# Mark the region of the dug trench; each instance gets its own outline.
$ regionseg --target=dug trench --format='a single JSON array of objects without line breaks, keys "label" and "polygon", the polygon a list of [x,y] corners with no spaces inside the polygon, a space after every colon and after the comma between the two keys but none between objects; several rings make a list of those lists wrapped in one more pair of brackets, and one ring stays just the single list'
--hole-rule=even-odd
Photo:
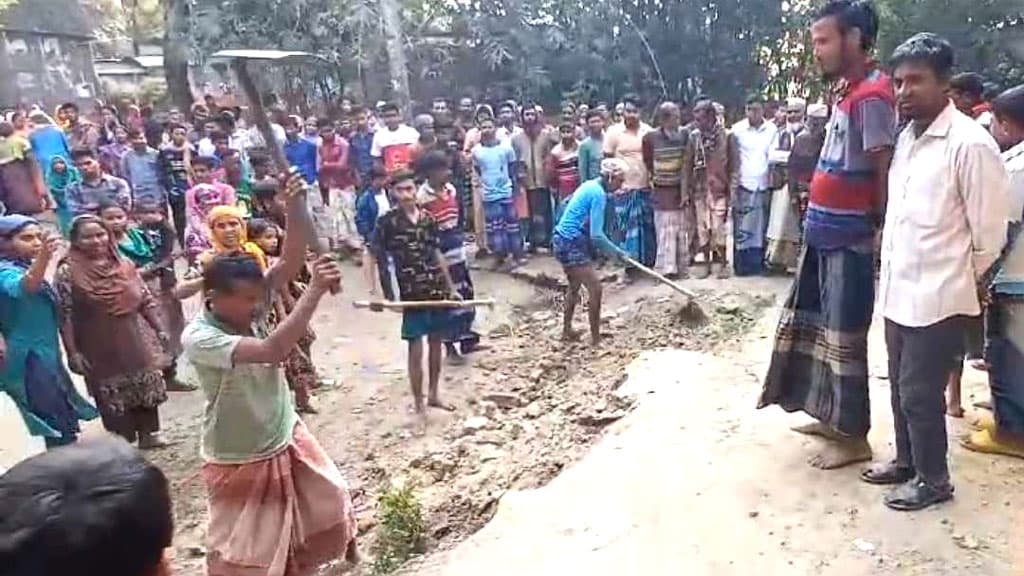
[{"label": "dug trench", "polygon": [[[630,413],[637,399],[622,391],[626,366],[642,352],[664,348],[728,353],[776,300],[778,283],[695,283],[706,318],[698,323],[689,315],[680,316],[681,299],[665,288],[644,281],[625,286],[615,282],[617,274],[607,273],[601,330],[610,336],[598,347],[560,341],[563,295],[551,272],[524,272],[513,277],[477,271],[474,276],[478,294],[496,297],[500,303],[493,311],[481,310],[477,324],[489,349],[472,354],[466,366],[444,366],[442,389],[446,400],[457,407],[454,413],[432,412],[424,428],[410,412],[411,400],[405,375],[405,347],[398,337],[399,314],[353,310],[351,300],[366,298],[361,283],[353,281],[340,296],[324,301],[313,323],[319,337],[313,354],[323,376],[336,382],[317,391],[318,414],[303,418],[349,481],[357,510],[361,547],[367,561],[347,573],[378,574],[396,570],[408,554],[418,555],[449,548],[488,523],[505,492],[541,487],[583,456],[608,426]],[[178,445],[150,455],[165,471],[172,484],[177,528],[174,549],[175,574],[204,574],[205,490],[199,477],[198,436],[203,401],[201,393],[175,394],[164,409],[165,431]],[[586,324],[586,305],[577,309],[577,328]],[[327,573],[341,573],[347,566],[334,566]],[[391,542],[397,532],[405,542]]]}]

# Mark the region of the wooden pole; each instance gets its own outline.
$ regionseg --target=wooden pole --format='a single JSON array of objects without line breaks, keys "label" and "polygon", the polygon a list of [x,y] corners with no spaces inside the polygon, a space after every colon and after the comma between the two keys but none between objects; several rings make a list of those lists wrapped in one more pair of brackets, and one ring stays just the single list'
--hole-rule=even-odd
[{"label": "wooden pole", "polygon": [[623,256],[623,260],[647,275],[670,287],[674,290],[686,296],[691,300],[697,300],[697,295],[693,292],[672,281],[654,270],[647,267],[629,257]]},{"label": "wooden pole", "polygon": [[365,309],[380,310],[384,309],[395,310],[418,309],[451,309],[475,307],[493,307],[496,302],[492,297],[487,299],[467,300],[412,301],[368,301],[362,300],[353,302],[354,308]]}]

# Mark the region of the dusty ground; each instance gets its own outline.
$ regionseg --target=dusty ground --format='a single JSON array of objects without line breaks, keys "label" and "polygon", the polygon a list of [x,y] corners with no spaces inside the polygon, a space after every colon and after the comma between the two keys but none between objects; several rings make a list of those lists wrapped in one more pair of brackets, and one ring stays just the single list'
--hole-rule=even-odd
[{"label": "dusty ground", "polygon": [[[455,413],[431,412],[425,435],[418,434],[405,377],[405,347],[398,337],[399,315],[353,310],[349,301],[366,297],[360,275],[352,269],[344,294],[323,304],[314,321],[319,337],[313,353],[325,376],[341,384],[317,394],[321,414],[306,418],[315,434],[335,459],[354,490],[366,549],[372,549],[375,525],[374,504],[377,490],[393,482],[411,482],[423,507],[429,546],[448,546],[481,527],[492,516],[499,498],[508,490],[540,487],[584,454],[606,425],[625,416],[632,403],[613,394],[626,366],[642,349],[672,346],[709,350],[753,323],[758,309],[771,301],[734,293],[727,302],[718,294],[707,307],[715,321],[704,326],[683,326],[674,316],[678,301],[649,283],[624,288],[610,283],[604,317],[612,339],[597,352],[582,344],[565,345],[559,341],[561,293],[546,287],[560,276],[552,262],[540,259],[517,279],[476,271],[477,294],[496,296],[501,305],[481,313],[477,323],[492,349],[472,355],[470,366],[444,368],[445,398],[459,407]],[[197,394],[175,395],[164,411],[168,435],[181,443],[180,449],[153,453],[153,458],[168,472],[175,486],[178,528],[175,563],[179,574],[202,574],[202,541],[205,519],[203,487],[195,476],[199,463],[195,446],[201,400]]]},{"label": "dusty ground", "polygon": [[[787,425],[800,419],[775,410],[753,411],[770,345],[775,303],[790,280],[773,278],[689,281],[702,294],[711,322],[699,326],[679,321],[677,301],[667,289],[643,283],[627,287],[608,284],[604,324],[614,337],[598,351],[559,342],[560,295],[549,288],[561,277],[551,260],[539,259],[518,279],[475,271],[478,295],[497,297],[501,305],[477,317],[492,349],[475,355],[469,367],[445,367],[443,388],[458,410],[453,414],[434,412],[424,435],[415,434],[404,370],[406,349],[398,338],[399,315],[353,310],[351,300],[365,297],[361,273],[351,269],[343,295],[324,302],[314,321],[319,337],[313,353],[325,376],[340,384],[317,393],[321,413],[305,419],[353,486],[368,549],[375,534],[374,495],[392,481],[412,484],[423,506],[431,554],[408,565],[406,574],[542,574],[594,572],[600,574],[868,574],[1011,574],[1024,510],[1024,465],[952,450],[958,499],[951,505],[916,515],[893,514],[881,507],[878,490],[857,482],[855,469],[823,474],[803,464],[814,442],[788,433]],[[163,410],[166,433],[178,446],[151,454],[173,481],[178,532],[174,549],[176,574],[203,574],[204,491],[197,476],[200,393],[174,394]],[[881,456],[891,451],[886,381],[874,379],[874,445]],[[9,407],[0,406],[4,441],[0,443],[0,462],[7,465],[27,448],[12,428]],[[873,373],[883,374],[884,350],[874,338]]]}]

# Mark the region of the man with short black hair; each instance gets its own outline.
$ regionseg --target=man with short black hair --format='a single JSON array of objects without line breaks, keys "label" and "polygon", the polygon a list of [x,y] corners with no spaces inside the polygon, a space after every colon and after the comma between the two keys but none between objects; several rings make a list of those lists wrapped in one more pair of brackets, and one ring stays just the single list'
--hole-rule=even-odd
[{"label": "man with short black hair", "polygon": [[586,138],[579,145],[579,151],[578,162],[580,179],[580,183],[600,177],[600,165],[603,158],[603,138],[605,127],[605,113],[595,107],[587,112],[585,117],[587,132]]},{"label": "man with short black hair", "polygon": [[[437,222],[417,203],[417,189],[413,172],[404,169],[392,175],[389,188],[396,206],[378,218],[374,235],[375,248],[369,251],[369,269],[376,267],[376,257],[386,255],[393,260],[401,301],[461,300],[452,281],[445,258],[441,251]],[[442,354],[442,337],[451,330],[452,310],[441,308],[410,308],[403,312],[401,338],[408,343],[408,373],[413,394],[415,411],[421,417],[426,418],[426,406],[452,411],[454,407],[441,401],[439,388]],[[425,336],[428,344],[428,391],[425,403],[423,391],[423,341]]]},{"label": "man with short black hair", "polygon": [[[643,137],[654,129],[641,120],[641,103],[638,95],[628,94],[623,97],[621,123],[611,126],[606,132],[602,143],[605,158],[617,158],[624,161],[627,167],[622,193],[613,198],[615,218],[612,234],[612,239],[634,259],[648,266],[654,266],[656,254],[656,242],[652,212],[649,200],[649,174],[643,158]],[[627,268],[628,279],[633,275],[633,270]]]},{"label": "man with short black hair", "polygon": [[5,574],[41,576],[168,576],[171,570],[164,551],[171,546],[174,531],[171,500],[167,479],[161,470],[145,460],[137,450],[122,440],[108,436],[102,439],[86,440],[34,456],[21,462],[0,476],[0,566]]},{"label": "man with short black hair", "polygon": [[58,109],[58,115],[62,115],[67,123],[65,129],[69,146],[72,150],[82,148],[86,148],[96,151],[100,143],[100,132],[97,126],[91,122],[80,118],[79,107],[74,103],[68,102],[61,105]]},{"label": "man with short black hair", "polygon": [[692,148],[689,141],[689,132],[681,129],[681,117],[678,105],[673,102],[663,102],[656,112],[658,127],[645,135],[642,140],[644,162],[650,177],[652,192],[651,196],[656,234],[657,253],[655,269],[670,279],[689,278],[690,241],[696,229],[692,216],[693,212],[687,175],[692,171]]},{"label": "man with short black hair", "polygon": [[985,87],[984,78],[979,74],[972,72],[965,72],[953,76],[950,80],[950,97],[959,111],[975,120],[987,128],[991,125],[992,120],[991,105],[984,99]]},{"label": "man with short black hair", "polygon": [[167,192],[164,186],[161,173],[159,155],[157,151],[149,147],[143,131],[132,129],[127,132],[131,149],[122,157],[120,172],[129,184],[132,194],[133,204],[143,200],[148,200],[150,204],[154,204],[166,210],[167,202]]},{"label": "man with short black hair", "polygon": [[108,202],[115,202],[127,211],[131,212],[131,192],[126,180],[104,173],[92,149],[77,149],[72,152],[72,160],[81,175],[81,180],[70,183],[66,190],[66,198],[69,211],[73,217],[86,213],[95,213],[101,204]]},{"label": "man with short black hair", "polygon": [[982,127],[958,111],[947,95],[954,61],[953,50],[947,41],[929,32],[911,37],[894,51],[891,61],[900,116],[911,121],[899,136],[889,175],[890,192],[882,242],[882,265],[879,283],[879,307],[885,319],[885,332],[895,431],[896,457],[892,462],[867,469],[861,476],[866,483],[900,485],[885,497],[885,505],[898,510],[919,510],[954,497],[948,469],[944,390],[955,358],[961,350],[968,319],[980,315],[987,271],[998,258],[1006,238],[1007,222],[1008,178],[995,142]]},{"label": "man with short black hair", "polygon": [[833,0],[821,8],[810,27],[815,56],[825,77],[841,81],[839,95],[834,105],[827,134],[810,187],[808,205],[804,219],[804,245],[793,287],[784,305],[759,407],[777,404],[787,411],[803,411],[818,421],[793,430],[822,437],[828,442],[826,449],[809,459],[812,467],[832,469],[871,459],[871,448],[866,439],[871,424],[868,384],[867,338],[874,304],[875,240],[885,205],[890,160],[896,132],[895,98],[888,76],[876,67],[871,56],[878,30],[878,16],[870,3],[863,0]]},{"label": "man with short black hair", "polygon": [[539,247],[550,248],[550,236],[554,225],[552,201],[545,165],[548,155],[559,140],[557,131],[550,130],[546,125],[534,106],[528,105],[522,109],[522,131],[512,136],[511,144],[515,154],[517,165],[516,180],[526,197],[528,208],[528,220],[523,222],[530,252],[535,252]]},{"label": "man with short black hair", "polygon": [[374,162],[383,167],[386,172],[390,175],[399,171],[412,168],[412,157],[413,149],[419,140],[419,133],[414,129],[403,123],[400,108],[396,103],[384,103],[379,110],[384,126],[379,126],[373,136],[371,152]]},{"label": "man with short black hair", "polygon": [[733,214],[734,252],[733,266],[736,276],[758,275],[764,271],[765,247],[770,208],[769,187],[769,153],[778,131],[771,117],[766,118],[764,100],[760,95],[754,94],[747,98],[745,119],[733,125],[730,132],[736,144],[738,166],[732,188],[733,197],[731,203]]}]

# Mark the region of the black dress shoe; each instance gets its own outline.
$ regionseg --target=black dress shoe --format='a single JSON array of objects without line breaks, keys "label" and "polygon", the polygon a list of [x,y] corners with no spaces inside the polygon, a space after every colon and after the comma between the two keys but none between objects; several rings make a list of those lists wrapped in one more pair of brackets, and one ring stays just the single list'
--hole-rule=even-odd
[{"label": "black dress shoe", "polygon": [[951,484],[938,487],[932,486],[918,477],[913,479],[890,492],[884,499],[885,505],[892,509],[902,511],[916,511],[952,499],[954,490]]},{"label": "black dress shoe", "polygon": [[916,474],[915,470],[911,467],[902,466],[894,461],[888,463],[874,466],[863,471],[860,477],[864,482],[877,485],[894,485],[903,484],[914,478]]}]

